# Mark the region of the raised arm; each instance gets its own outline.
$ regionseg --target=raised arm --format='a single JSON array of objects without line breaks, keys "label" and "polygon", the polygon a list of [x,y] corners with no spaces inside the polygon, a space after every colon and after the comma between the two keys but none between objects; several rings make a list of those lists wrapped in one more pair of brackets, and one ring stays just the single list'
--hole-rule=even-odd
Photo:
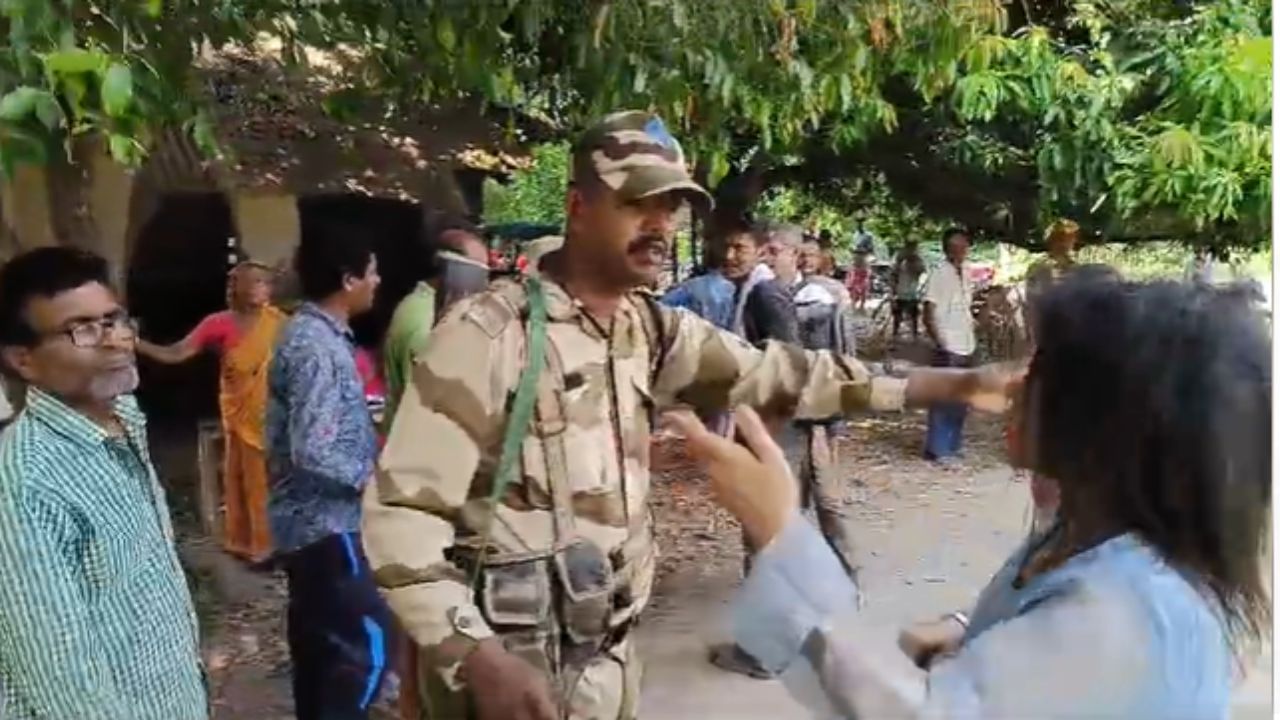
[{"label": "raised arm", "polygon": [[[73,519],[59,504],[30,491],[16,490],[16,496],[0,497],[0,626],[0,679],[28,711],[41,718],[75,718],[85,720],[123,720],[134,715],[130,698],[115,686],[94,633],[94,620],[87,605],[84,587],[78,582],[68,550],[75,545]],[[11,488],[18,484],[5,477],[4,485]],[[4,467],[0,473],[10,474],[16,470]]]}]

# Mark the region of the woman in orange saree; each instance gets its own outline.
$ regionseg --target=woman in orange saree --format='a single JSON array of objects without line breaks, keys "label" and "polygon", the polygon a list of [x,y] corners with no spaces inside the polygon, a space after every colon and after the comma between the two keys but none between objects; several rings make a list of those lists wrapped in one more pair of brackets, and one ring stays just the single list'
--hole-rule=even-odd
[{"label": "woman in orange saree", "polygon": [[263,430],[267,392],[267,373],[276,339],[288,316],[271,304],[271,269],[255,263],[242,261],[228,275],[228,310],[209,315],[186,337],[172,345],[160,346],[144,341],[138,343],[138,352],[146,357],[165,363],[185,362],[207,348],[221,353],[219,405],[225,445],[223,473],[224,515],[223,533],[225,550],[254,563],[264,561],[270,556],[272,547],[266,512],[268,491]]}]

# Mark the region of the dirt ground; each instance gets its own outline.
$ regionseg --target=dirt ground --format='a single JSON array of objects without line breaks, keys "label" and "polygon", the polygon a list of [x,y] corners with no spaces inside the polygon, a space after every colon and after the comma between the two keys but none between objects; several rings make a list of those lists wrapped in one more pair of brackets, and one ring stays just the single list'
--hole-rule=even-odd
[{"label": "dirt ground", "polygon": [[[866,616],[884,631],[875,639],[886,661],[909,666],[892,647],[897,628],[913,619],[930,617],[970,605],[988,578],[1026,532],[1030,515],[1029,490],[1001,461],[999,426],[981,419],[971,422],[966,432],[966,460],[946,470],[918,459],[923,430],[923,414],[907,414],[854,421],[841,448],[851,525],[860,557]],[[646,668],[641,717],[656,720],[691,718],[738,720],[804,716],[777,681],[758,681],[723,673],[706,663],[707,646],[726,638],[726,606],[738,582],[741,559],[740,531],[729,517],[711,505],[704,480],[686,464],[678,439],[660,435],[655,448],[654,504],[662,553],[656,595],[637,633]],[[292,717],[283,629],[283,585],[279,577],[249,572],[192,532],[181,537],[183,555],[203,581],[199,603],[205,625],[206,653],[213,680],[215,720],[282,720]],[[1234,717],[1271,717],[1271,655],[1269,647],[1252,665],[1237,694]],[[181,439],[176,437],[157,458],[175,487],[183,487]],[[190,499],[178,495],[174,510],[190,506]]]}]

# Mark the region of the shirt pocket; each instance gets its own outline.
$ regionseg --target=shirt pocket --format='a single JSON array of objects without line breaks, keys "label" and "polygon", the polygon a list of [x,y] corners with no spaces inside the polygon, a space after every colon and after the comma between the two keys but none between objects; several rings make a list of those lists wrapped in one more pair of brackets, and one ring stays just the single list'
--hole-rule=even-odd
[{"label": "shirt pocket", "polygon": [[130,585],[135,577],[148,571],[153,564],[155,551],[165,542],[154,517],[148,517],[149,506],[143,504],[108,502],[98,507],[90,518],[91,528],[82,551],[82,561],[86,581],[92,594]]}]

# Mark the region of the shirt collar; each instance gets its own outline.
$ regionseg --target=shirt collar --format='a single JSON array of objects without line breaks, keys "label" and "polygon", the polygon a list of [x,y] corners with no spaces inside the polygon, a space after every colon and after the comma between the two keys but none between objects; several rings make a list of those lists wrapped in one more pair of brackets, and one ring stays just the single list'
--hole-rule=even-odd
[{"label": "shirt collar", "polygon": [[353,341],[354,337],[352,330],[347,323],[326,312],[316,304],[311,302],[306,302],[299,308],[298,313],[308,315],[317,318],[337,334],[344,337],[348,340]]},{"label": "shirt collar", "polygon": [[[111,437],[104,428],[51,394],[32,385],[27,392],[26,412],[58,433],[77,443],[88,446],[98,446]],[[120,396],[113,403],[113,410],[131,437],[137,436],[145,421],[142,413],[128,396]]]}]

